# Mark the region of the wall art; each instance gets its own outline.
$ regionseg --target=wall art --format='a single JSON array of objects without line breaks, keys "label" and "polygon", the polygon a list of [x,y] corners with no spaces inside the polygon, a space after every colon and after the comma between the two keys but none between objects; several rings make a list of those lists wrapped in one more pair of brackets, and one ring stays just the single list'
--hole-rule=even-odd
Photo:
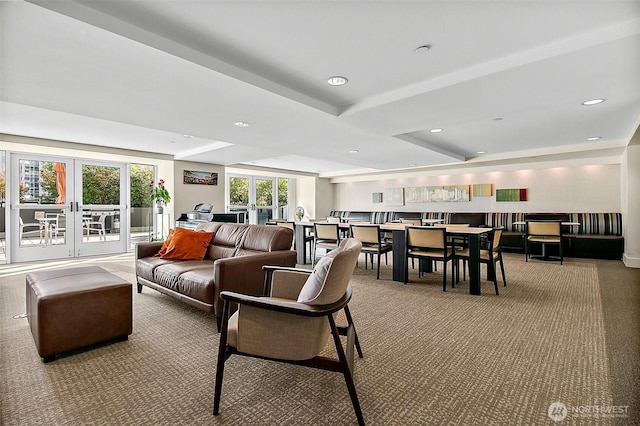
[{"label": "wall art", "polygon": [[219,184],[218,183],[218,172],[207,172],[199,171],[183,170],[183,184],[215,185]]}]

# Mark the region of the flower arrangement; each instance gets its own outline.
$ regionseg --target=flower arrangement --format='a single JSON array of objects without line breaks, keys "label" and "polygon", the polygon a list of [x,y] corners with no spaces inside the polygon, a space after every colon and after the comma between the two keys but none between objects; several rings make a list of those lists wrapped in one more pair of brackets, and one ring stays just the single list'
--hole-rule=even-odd
[{"label": "flower arrangement", "polygon": [[164,185],[165,181],[162,179],[160,179],[157,186],[153,190],[151,196],[151,201],[155,203],[160,206],[164,205],[170,202],[171,197],[168,191]]}]

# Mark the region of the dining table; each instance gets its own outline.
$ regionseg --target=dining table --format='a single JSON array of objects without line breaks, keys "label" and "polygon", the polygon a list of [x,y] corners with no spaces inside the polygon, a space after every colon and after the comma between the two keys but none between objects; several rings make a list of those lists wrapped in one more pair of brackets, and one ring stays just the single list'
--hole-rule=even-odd
[{"label": "dining table", "polygon": [[[480,258],[480,236],[491,232],[493,228],[483,227],[446,227],[447,235],[467,237],[470,255],[468,260],[469,278],[469,294],[474,295],[481,295]],[[400,223],[387,223],[379,225],[381,231],[392,233],[392,277],[393,281],[404,283],[408,273],[408,261],[406,255],[406,227],[412,225]],[[315,222],[309,221],[296,221],[294,236],[296,242],[297,258],[297,264],[305,264],[307,256],[304,238],[308,230],[313,228]],[[490,264],[487,270],[487,279],[492,280],[495,273]],[[338,224],[341,229],[349,229],[349,223]],[[425,266],[425,271],[429,271],[430,261]]]}]

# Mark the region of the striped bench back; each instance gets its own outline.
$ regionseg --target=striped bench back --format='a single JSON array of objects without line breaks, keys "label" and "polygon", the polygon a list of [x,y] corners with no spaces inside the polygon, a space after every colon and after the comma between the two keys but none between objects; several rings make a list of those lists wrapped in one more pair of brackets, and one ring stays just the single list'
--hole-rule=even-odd
[{"label": "striped bench back", "polygon": [[569,221],[580,223],[580,226],[571,226],[569,232],[571,234],[585,234],[622,236],[622,213],[569,213]]},{"label": "striped bench back", "polygon": [[524,225],[514,225],[514,222],[525,222],[525,213],[487,213],[487,224],[494,228],[499,227],[503,227],[505,232],[524,232]]}]

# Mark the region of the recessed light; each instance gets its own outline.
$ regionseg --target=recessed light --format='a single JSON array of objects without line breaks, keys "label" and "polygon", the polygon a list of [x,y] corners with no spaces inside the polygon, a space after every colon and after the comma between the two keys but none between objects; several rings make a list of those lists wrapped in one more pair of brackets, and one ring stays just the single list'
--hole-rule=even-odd
[{"label": "recessed light", "polygon": [[435,128],[428,131],[431,133],[439,133],[443,131],[445,129],[439,128]]},{"label": "recessed light", "polygon": [[408,167],[417,167],[417,164],[413,163],[411,164],[409,164]]},{"label": "recessed light", "polygon": [[492,120],[496,121],[501,121],[504,119],[501,117],[497,117]]},{"label": "recessed light", "polygon": [[424,45],[417,47],[415,50],[416,53],[424,53],[428,52],[431,48],[431,45]]},{"label": "recessed light", "polygon": [[186,138],[193,138],[193,137],[192,135],[184,134],[183,137]]},{"label": "recessed light", "polygon": [[238,121],[234,123],[235,126],[244,128],[245,127],[249,127],[250,125],[250,123],[243,121]]},{"label": "recessed light", "polygon": [[484,154],[487,152],[485,151],[477,151],[477,154]]},{"label": "recessed light", "polygon": [[601,137],[597,136],[599,137],[591,137],[587,138],[587,141],[593,141],[601,139]]},{"label": "recessed light", "polygon": [[582,103],[582,105],[587,106],[595,105],[601,103],[605,101],[605,99],[591,99],[593,100],[589,100]]},{"label": "recessed light", "polygon": [[345,85],[348,81],[349,80],[345,77],[341,76],[332,76],[327,79],[328,84],[332,86],[340,86]]},{"label": "recessed light", "polygon": [[360,151],[358,150],[349,150],[348,153],[357,153]]}]

